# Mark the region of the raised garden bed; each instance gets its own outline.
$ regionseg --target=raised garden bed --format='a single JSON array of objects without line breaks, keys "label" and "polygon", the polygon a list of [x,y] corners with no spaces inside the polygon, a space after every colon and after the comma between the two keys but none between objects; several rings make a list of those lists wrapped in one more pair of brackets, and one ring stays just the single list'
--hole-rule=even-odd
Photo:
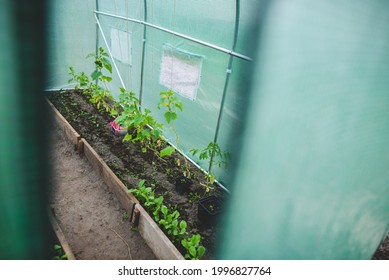
[{"label": "raised garden bed", "polygon": [[[182,156],[177,153],[170,157],[160,158],[150,151],[142,152],[139,145],[122,141],[122,137],[115,136],[111,131],[110,124],[112,117],[91,105],[84,95],[74,90],[50,92],[46,95],[66,120],[57,117],[62,122],[70,124],[70,128],[64,128],[71,140],[79,151],[84,153],[93,166],[98,170],[102,177],[113,190],[124,207],[132,217],[136,208],[140,213],[139,224],[138,228],[158,258],[165,259],[180,259],[186,252],[181,243],[174,240],[172,240],[178,251],[171,250],[171,244],[163,233],[162,242],[160,237],[162,232],[152,218],[152,213],[145,215],[147,210],[138,204],[138,200],[126,190],[136,188],[141,180],[145,180],[145,184],[153,189],[155,196],[163,195],[165,204],[171,208],[179,211],[180,217],[187,222],[187,230],[194,234],[200,234],[202,238],[201,242],[207,250],[203,259],[212,259],[214,255],[214,246],[217,234],[216,227],[200,223],[198,219],[198,209],[197,200],[204,195],[204,188],[201,184],[204,180],[204,174],[194,166],[190,166],[190,170],[194,175],[186,190],[176,191],[176,181],[182,177],[182,169],[175,164],[177,159],[184,163]],[[220,196],[226,195],[222,191],[216,189],[216,193]]]}]

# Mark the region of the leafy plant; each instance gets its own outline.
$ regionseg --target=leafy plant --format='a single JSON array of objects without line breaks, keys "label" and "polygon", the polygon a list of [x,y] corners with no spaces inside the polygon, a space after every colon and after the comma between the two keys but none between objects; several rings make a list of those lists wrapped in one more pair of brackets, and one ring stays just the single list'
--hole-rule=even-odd
[{"label": "leafy plant", "polygon": [[191,201],[191,203],[196,201],[200,199],[201,197],[201,195],[197,193],[189,192],[188,196],[189,200],[190,203]]},{"label": "leafy plant", "polygon": [[86,56],[86,58],[94,58],[94,63],[96,68],[91,74],[91,78],[96,81],[98,80],[104,83],[109,82],[113,79],[111,77],[103,74],[103,69],[106,69],[111,75],[112,73],[112,66],[108,58],[109,57],[102,47],[100,47],[98,52],[97,54],[91,53]]},{"label": "leafy plant", "polygon": [[[90,97],[89,101],[99,109],[104,109],[107,113],[108,111],[112,117],[118,114],[114,107],[110,103],[112,104],[113,98],[110,92],[107,87],[107,83],[108,83],[113,79],[109,76],[104,74],[103,71],[104,69],[112,75],[112,67],[110,61],[109,63],[108,54],[100,46],[98,54],[91,53],[86,56],[86,58],[94,58],[95,70],[90,74],[91,80],[83,71],[79,74],[76,73],[73,67],[69,67],[69,74],[71,77],[68,82],[76,82],[79,84],[75,86],[75,90],[83,89],[83,93]],[[98,85],[98,82],[102,82],[103,88]]]},{"label": "leafy plant", "polygon": [[152,188],[145,186],[145,180],[141,180],[136,189],[129,190],[129,192],[133,193],[147,209],[153,211],[154,220],[162,227],[170,238],[175,241],[180,242],[187,251],[186,258],[199,259],[205,254],[205,248],[200,245],[201,236],[198,234],[189,238],[187,230],[187,222],[184,220],[179,221],[180,213],[173,206],[171,210],[165,205],[163,205],[163,197],[161,196],[156,198]]},{"label": "leafy plant", "polygon": [[108,90],[104,89],[96,89],[96,85],[93,86],[92,94],[91,98],[88,100],[93,104],[100,110],[101,108],[105,109],[106,112],[110,112],[112,116],[113,115],[117,114],[115,109],[106,101],[110,100],[113,101],[113,98],[111,94]]},{"label": "leafy plant", "polygon": [[186,233],[187,224],[185,220],[184,222],[183,220],[179,223],[178,219],[180,215],[178,211],[176,210],[171,213],[170,214],[168,209],[164,204],[161,208],[161,213],[162,211],[163,217],[159,220],[159,224],[163,226],[167,233],[175,238],[179,235],[182,235]]},{"label": "leafy plant", "polygon": [[219,145],[215,142],[210,142],[206,148],[200,150],[195,148],[191,149],[190,151],[194,157],[197,154],[199,154],[199,159],[202,160],[206,160],[213,165],[218,165],[216,166],[222,167],[226,169],[228,166],[228,161],[230,158],[230,153],[222,150]]},{"label": "leafy plant", "polygon": [[89,87],[90,81],[87,75],[86,76],[84,72],[82,72],[79,74],[77,74],[72,66],[69,67],[69,71],[68,73],[71,77],[68,81],[68,83],[75,82],[79,83],[75,87],[76,90],[81,89],[85,89],[83,88]]},{"label": "leafy plant", "polygon": [[146,187],[145,184],[145,180],[141,180],[138,185],[139,186],[135,189],[130,189],[129,192],[133,193],[148,210],[149,208],[152,212],[153,210],[154,220],[159,221],[159,212],[162,206],[163,200],[163,196],[161,196],[155,197],[154,191],[153,191],[151,187]]},{"label": "leafy plant", "polygon": [[[210,142],[206,148],[202,149],[198,149],[194,148],[190,150],[190,151],[194,157],[198,154],[199,159],[208,161],[210,166],[216,165],[219,167],[226,169],[228,168],[228,162],[230,158],[230,153],[221,149],[219,145],[215,142]],[[205,188],[207,193],[212,190],[212,186],[216,179],[213,173],[209,172],[209,173],[205,175],[206,183],[201,183]]]},{"label": "leafy plant", "polygon": [[[178,116],[177,112],[183,110],[182,102],[177,98],[172,90],[169,90],[165,92],[160,92],[160,99],[157,108],[165,110],[164,117],[166,121],[170,126],[170,128],[174,133],[176,137],[176,143],[177,147],[180,147],[180,140],[179,135],[176,130],[174,126],[174,121],[177,120]],[[183,167],[183,174],[185,177],[190,178],[192,175],[190,171],[189,164],[188,160],[184,157],[185,164],[186,165],[182,166],[178,160],[178,167]],[[165,149],[161,150],[160,155],[162,157],[166,156],[170,156],[174,153],[175,149],[172,147],[166,147]]]},{"label": "leafy plant", "polygon": [[168,146],[166,147],[160,151],[160,157],[163,157],[172,155],[175,150],[174,147],[170,146]]},{"label": "leafy plant", "polygon": [[185,254],[185,258],[190,259],[197,260],[201,259],[204,254],[206,250],[204,246],[200,245],[201,237],[199,234],[195,234],[197,235],[192,235],[190,238],[184,239],[181,242],[182,246],[187,250],[187,254]]},{"label": "leafy plant", "polygon": [[54,244],[53,248],[55,256],[52,258],[55,260],[67,260],[68,258],[66,254],[64,252],[62,246],[61,246],[58,244]]},{"label": "leafy plant", "polygon": [[173,121],[177,119],[177,109],[181,111],[182,111],[182,102],[177,98],[172,90],[168,90],[167,92],[160,92],[161,97],[158,104],[158,108],[159,110],[162,106],[163,107],[167,110],[164,114],[165,119],[169,125],[172,121]]},{"label": "leafy plant", "polygon": [[146,109],[142,112],[140,108],[140,101],[136,98],[134,93],[121,88],[121,94],[119,97],[119,103],[122,105],[123,109],[120,115],[116,118],[116,122],[122,125],[127,127],[127,133],[122,141],[131,141],[135,143],[139,142],[142,146],[142,151],[146,152],[148,147],[149,148],[155,151],[162,134],[162,124],[160,124],[150,115],[151,111],[148,109]]},{"label": "leafy plant", "polygon": [[129,216],[127,212],[124,212],[122,215],[122,219],[124,220],[128,220],[129,218]]}]

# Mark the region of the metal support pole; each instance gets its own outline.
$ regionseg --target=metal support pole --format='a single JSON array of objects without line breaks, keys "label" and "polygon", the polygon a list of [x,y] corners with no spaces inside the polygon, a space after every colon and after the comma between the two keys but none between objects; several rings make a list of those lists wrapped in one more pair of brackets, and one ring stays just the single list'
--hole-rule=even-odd
[{"label": "metal support pole", "polygon": [[[98,41],[99,35],[99,28],[96,20],[96,33],[95,50],[95,54],[97,58],[99,51],[99,39]],[[95,1],[96,11],[100,10],[99,9],[99,4],[98,0]],[[98,79],[95,80],[96,86],[98,83]],[[97,65],[95,69],[96,71],[97,69]],[[97,18],[98,19],[99,19],[98,15]]]},{"label": "metal support pole", "polygon": [[[220,127],[226,96],[229,82],[232,71],[232,65],[234,56],[233,56],[231,52],[226,72],[226,76],[221,103],[220,106],[218,118],[213,143],[217,143]],[[236,0],[236,7],[235,24],[233,41],[232,52],[234,52],[236,46],[239,28],[240,12],[240,0]],[[213,149],[208,170],[210,174],[211,172],[212,167],[213,163],[213,160],[215,155],[215,151]]]},{"label": "metal support pole", "polygon": [[114,59],[107,41],[101,26],[96,14],[95,15],[96,22],[99,28],[102,35],[102,37],[107,48],[108,53],[112,61],[114,67],[118,75],[118,76],[123,88],[126,89],[126,88],[121,76]]},{"label": "metal support pole", "polygon": [[116,15],[104,12],[95,11],[95,14],[98,14],[129,21],[144,25],[173,35],[192,41],[200,44],[228,54],[235,57],[248,61],[252,61],[252,58],[249,57],[239,53],[234,52],[234,50],[230,50],[210,43],[188,36],[184,34],[173,31],[169,29],[158,26],[144,21],[126,17]]},{"label": "metal support pole", "polygon": [[[139,102],[142,107],[143,86],[144,74],[144,67],[145,53],[146,35],[146,25],[143,25],[143,30],[142,49],[141,68],[140,79],[140,83]],[[144,0],[144,21],[147,22],[147,0]]]}]

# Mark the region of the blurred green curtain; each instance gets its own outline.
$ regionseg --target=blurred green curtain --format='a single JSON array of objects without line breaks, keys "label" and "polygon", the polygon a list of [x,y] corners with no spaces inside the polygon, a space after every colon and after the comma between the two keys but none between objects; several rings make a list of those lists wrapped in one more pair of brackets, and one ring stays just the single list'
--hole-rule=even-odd
[{"label": "blurred green curtain", "polygon": [[270,0],[264,15],[260,19],[260,29],[257,37],[252,39],[257,45],[245,130],[241,131],[243,138],[239,162],[232,190],[230,207],[225,223],[219,255],[220,259],[370,259],[388,231],[389,215],[389,2],[384,0],[337,0],[321,1],[299,0]]},{"label": "blurred green curtain", "polygon": [[43,89],[45,61],[45,28],[46,6],[44,0],[3,0],[0,5],[0,43],[1,47],[0,58],[0,221],[0,259],[44,259],[49,258],[49,249],[48,238],[50,230],[46,214],[47,201],[46,196],[48,174],[46,160],[46,138],[47,132],[45,128],[47,121],[46,113],[44,109]]}]

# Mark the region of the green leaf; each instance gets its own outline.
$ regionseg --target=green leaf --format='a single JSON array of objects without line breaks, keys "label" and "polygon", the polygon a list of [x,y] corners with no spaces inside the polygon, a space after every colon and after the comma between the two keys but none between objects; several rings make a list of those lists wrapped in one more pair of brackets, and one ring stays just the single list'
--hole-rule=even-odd
[{"label": "green leaf", "polygon": [[182,246],[187,249],[188,249],[188,245],[189,245],[187,241],[184,239],[181,241]]},{"label": "green leaf", "polygon": [[118,114],[118,113],[115,109],[111,109],[110,111],[110,115],[113,117],[117,116]]},{"label": "green leaf", "polygon": [[103,63],[105,69],[107,69],[112,75],[112,66],[108,59],[104,58],[101,58],[101,60]]},{"label": "green leaf", "polygon": [[196,248],[193,246],[192,245],[189,249],[189,252],[191,256],[195,258],[197,254]]},{"label": "green leaf", "polygon": [[179,101],[175,104],[175,108],[176,106],[181,112],[183,110],[182,105],[183,104]]},{"label": "green leaf", "polygon": [[159,197],[155,199],[155,203],[160,204],[162,203],[164,198],[162,197],[164,196],[159,196]]},{"label": "green leaf", "polygon": [[99,78],[102,74],[100,71],[96,70],[93,72],[92,71],[91,77],[94,81],[95,80]]},{"label": "green leaf", "polygon": [[86,58],[94,57],[95,59],[95,54],[93,53],[91,53],[87,55]]},{"label": "green leaf", "polygon": [[161,212],[166,216],[168,212],[168,210],[166,206],[164,204],[161,208]]},{"label": "green leaf", "polygon": [[199,243],[201,239],[201,236],[198,234],[194,235],[193,235],[190,241],[192,242],[190,243],[194,246],[197,246]]},{"label": "green leaf", "polygon": [[132,139],[132,135],[127,133],[123,139],[123,141],[130,141]]},{"label": "green leaf", "polygon": [[190,151],[194,157],[198,152],[199,150],[194,148],[190,150]]},{"label": "green leaf", "polygon": [[111,82],[112,80],[112,78],[108,76],[102,75],[104,76],[101,76],[102,79],[108,81],[106,82]]},{"label": "green leaf", "polygon": [[175,151],[174,147],[170,146],[167,147],[160,151],[160,157],[171,156],[174,151]]},{"label": "green leaf", "polygon": [[213,184],[214,183],[216,178],[215,179],[215,175],[211,173],[209,176],[210,183]]},{"label": "green leaf", "polygon": [[201,259],[204,254],[206,250],[205,247],[201,246],[199,246],[197,250],[199,260],[200,259]]},{"label": "green leaf", "polygon": [[54,246],[54,250],[59,250],[63,248],[59,245],[57,244],[56,244]]},{"label": "green leaf", "polygon": [[138,186],[140,188],[144,187],[145,182],[144,178],[143,180],[140,180]]},{"label": "green leaf", "polygon": [[187,228],[187,224],[186,221],[182,220],[180,223],[180,225],[179,225],[181,229],[186,229]]},{"label": "green leaf", "polygon": [[166,112],[164,115],[165,118],[168,124],[170,124],[170,122],[175,120],[176,118],[177,120],[177,114],[173,112]]}]

